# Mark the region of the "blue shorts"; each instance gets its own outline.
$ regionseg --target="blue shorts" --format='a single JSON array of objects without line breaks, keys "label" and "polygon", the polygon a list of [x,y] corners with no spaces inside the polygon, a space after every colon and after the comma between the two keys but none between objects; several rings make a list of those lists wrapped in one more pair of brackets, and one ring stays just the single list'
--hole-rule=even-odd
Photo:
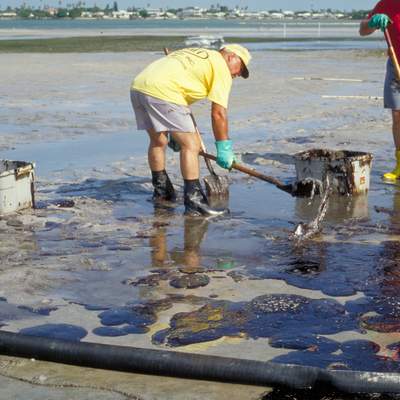
[{"label": "blue shorts", "polygon": [[393,64],[390,58],[388,58],[386,70],[386,74],[384,88],[384,108],[395,110],[400,110],[400,82],[395,79],[395,72]]}]

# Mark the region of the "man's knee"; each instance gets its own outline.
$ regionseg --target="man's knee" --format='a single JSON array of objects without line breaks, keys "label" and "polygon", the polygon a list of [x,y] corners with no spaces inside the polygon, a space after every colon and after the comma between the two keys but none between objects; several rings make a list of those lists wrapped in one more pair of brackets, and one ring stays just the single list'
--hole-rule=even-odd
[{"label": "man's knee", "polygon": [[196,153],[199,153],[200,149],[200,143],[198,138],[196,134],[194,133],[179,133],[173,135],[174,139],[178,142],[181,147],[182,151],[188,151]]},{"label": "man's knee", "polygon": [[148,131],[148,132],[150,139],[150,143],[151,147],[166,147],[168,143],[168,136],[163,132],[158,132]]},{"label": "man's knee", "polygon": [[183,151],[187,151],[192,152],[198,154],[200,151],[200,146],[199,144],[195,142],[190,142],[192,143],[186,143],[182,146],[181,146]]}]

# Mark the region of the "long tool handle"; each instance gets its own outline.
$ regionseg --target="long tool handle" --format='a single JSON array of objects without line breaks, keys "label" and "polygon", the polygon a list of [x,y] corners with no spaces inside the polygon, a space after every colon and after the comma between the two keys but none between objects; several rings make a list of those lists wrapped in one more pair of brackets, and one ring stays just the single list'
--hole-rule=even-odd
[{"label": "long tool handle", "polygon": [[395,71],[396,79],[400,81],[400,68],[398,60],[393,46],[390,34],[388,28],[386,28],[384,32],[384,33],[388,46],[389,55],[391,59],[394,66]]},{"label": "long tool handle", "polygon": [[198,129],[197,124],[192,113],[191,112],[191,116],[196,132],[200,142],[201,147],[201,151],[200,153],[204,158],[207,168],[209,171],[211,175],[216,176],[218,176],[217,175],[210,161],[210,158],[208,158],[204,155],[208,153],[207,152],[206,148],[199,130]]},{"label": "long tool handle", "polygon": [[[285,192],[292,193],[291,185],[286,185],[279,180],[275,178],[261,173],[255,170],[238,163],[234,162],[232,165],[232,169],[234,169],[256,178],[263,180],[274,185],[278,188],[285,191]],[[204,157],[211,160],[216,161],[216,157],[201,150],[200,154]]]}]

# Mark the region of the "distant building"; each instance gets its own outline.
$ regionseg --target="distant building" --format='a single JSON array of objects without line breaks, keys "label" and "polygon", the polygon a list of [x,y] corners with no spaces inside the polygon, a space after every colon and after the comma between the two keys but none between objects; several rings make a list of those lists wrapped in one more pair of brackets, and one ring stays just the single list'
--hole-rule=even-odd
[{"label": "distant building", "polygon": [[45,11],[51,16],[55,16],[57,14],[58,10],[57,8],[51,7],[47,7],[46,9],[45,7]]},{"label": "distant building", "polygon": [[305,19],[310,18],[311,18],[312,14],[309,12],[305,12],[303,13],[298,13],[295,15],[299,18]]},{"label": "distant building", "polygon": [[159,18],[161,17],[163,13],[162,9],[151,8],[147,8],[145,9],[147,13],[149,18]]},{"label": "distant building", "polygon": [[17,17],[17,13],[15,12],[11,12],[12,11],[8,12],[0,12],[0,18],[15,18]]},{"label": "distant building", "polygon": [[161,17],[165,19],[175,19],[179,18],[173,13],[169,12],[166,12],[162,13]]},{"label": "distant building", "polygon": [[286,16],[282,13],[274,12],[275,13],[270,13],[270,18],[275,19],[282,19]]},{"label": "distant building", "polygon": [[105,17],[105,13],[102,11],[97,11],[99,12],[95,12],[91,15],[95,18],[103,18]]},{"label": "distant building", "polygon": [[130,19],[132,12],[129,12],[125,10],[120,10],[118,11],[113,11],[112,13],[112,17],[118,19]]},{"label": "distant building", "polygon": [[247,19],[258,19],[262,18],[261,14],[259,12],[247,11],[243,13],[243,17]]},{"label": "distant building", "polygon": [[293,11],[287,10],[282,12],[284,13],[283,14],[285,18],[293,18],[295,17],[295,13]]},{"label": "distant building", "polygon": [[213,13],[206,13],[206,16],[211,18],[224,19],[226,17],[226,13],[224,12],[217,12]]},{"label": "distant building", "polygon": [[322,19],[328,16],[324,13],[312,13],[311,18],[314,19]]},{"label": "distant building", "polygon": [[234,9],[229,11],[227,15],[228,18],[234,18],[232,19],[238,18],[242,18],[244,15],[243,11],[241,9],[237,8]]},{"label": "distant building", "polygon": [[93,18],[93,13],[88,11],[82,11],[81,16],[81,18]]},{"label": "distant building", "polygon": [[203,9],[198,7],[187,7],[177,13],[178,17],[183,18],[202,18],[204,15],[206,10]]},{"label": "distant building", "polygon": [[269,18],[270,16],[270,12],[268,11],[260,11],[259,14],[262,18]]}]

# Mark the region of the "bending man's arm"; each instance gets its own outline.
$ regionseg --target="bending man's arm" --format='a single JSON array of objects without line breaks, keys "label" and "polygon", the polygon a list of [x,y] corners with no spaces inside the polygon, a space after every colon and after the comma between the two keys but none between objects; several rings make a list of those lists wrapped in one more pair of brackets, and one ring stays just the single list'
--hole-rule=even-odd
[{"label": "bending man's arm", "polygon": [[380,29],[383,33],[385,30],[391,22],[390,18],[385,14],[379,13],[376,14],[372,15],[371,19],[366,19],[361,22],[359,32],[361,36],[365,36],[370,34],[374,32],[376,29]]},{"label": "bending man's arm", "polygon": [[373,28],[369,27],[368,22],[369,24],[369,19],[365,19],[360,22],[359,32],[360,36],[367,36],[375,32],[377,28]]},{"label": "bending man's arm", "polygon": [[229,140],[228,131],[228,125],[227,110],[222,106],[218,104],[213,102],[212,104],[211,111],[212,126],[215,139],[216,141],[224,140]]},{"label": "bending man's arm", "polygon": [[217,164],[221,167],[226,169],[230,169],[232,167],[232,163],[236,160],[232,148],[232,142],[229,138],[228,133],[228,125],[227,110],[222,106],[216,103],[212,103],[211,114],[213,131],[216,142],[215,141],[217,152]]}]

